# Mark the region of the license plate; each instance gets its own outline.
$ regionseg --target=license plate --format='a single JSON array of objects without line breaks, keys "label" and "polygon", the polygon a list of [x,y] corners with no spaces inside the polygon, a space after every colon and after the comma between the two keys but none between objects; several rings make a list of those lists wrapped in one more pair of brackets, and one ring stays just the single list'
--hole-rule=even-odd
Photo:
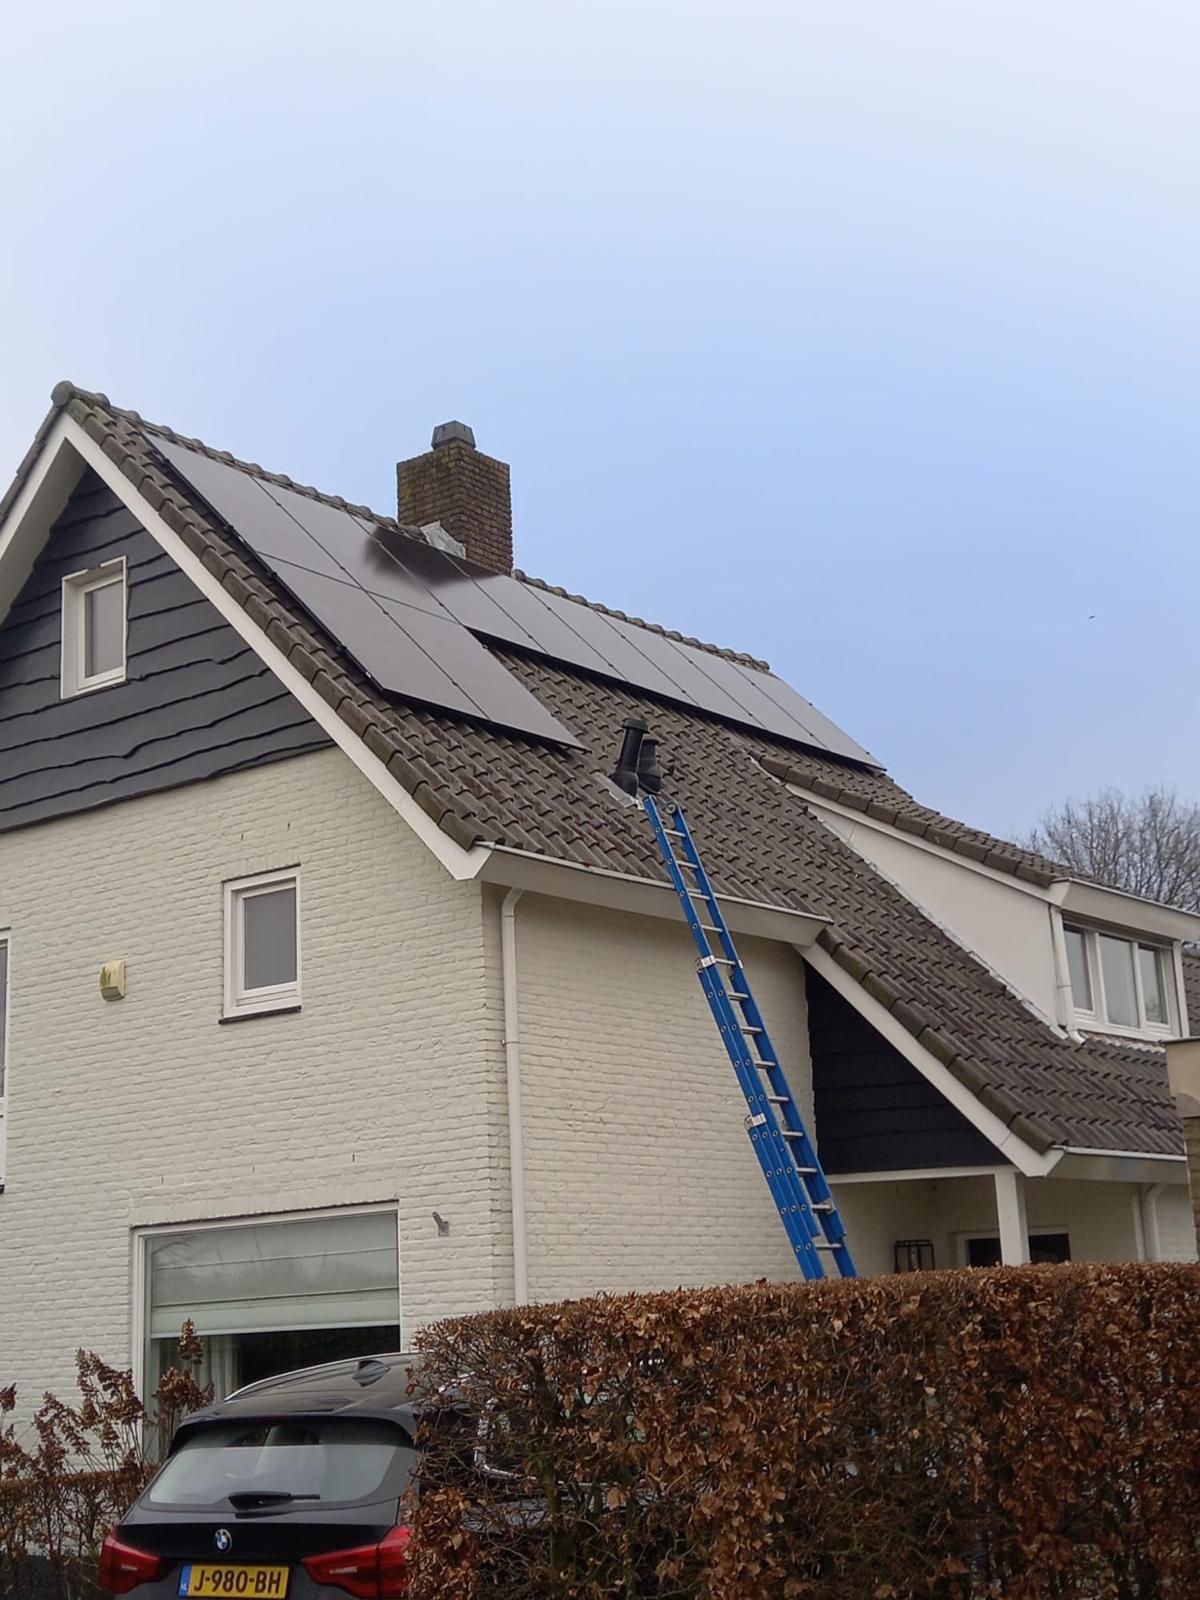
[{"label": "license plate", "polygon": [[283,1565],[197,1564],[182,1565],[177,1594],[181,1597],[242,1597],[253,1597],[257,1600],[284,1600],[288,1590],[289,1568]]}]

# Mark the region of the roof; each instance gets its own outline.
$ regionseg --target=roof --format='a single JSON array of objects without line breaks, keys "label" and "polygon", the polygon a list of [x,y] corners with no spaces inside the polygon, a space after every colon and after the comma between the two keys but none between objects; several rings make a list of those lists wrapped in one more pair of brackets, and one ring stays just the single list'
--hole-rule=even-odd
[{"label": "roof", "polygon": [[[829,919],[819,942],[833,960],[1005,1124],[1040,1152],[1059,1146],[1176,1154],[1183,1148],[1159,1047],[1095,1038],[1075,1042],[1036,1017],[1023,1001],[824,825],[796,789],[848,806],[1026,881],[1047,885],[1067,870],[1039,855],[926,809],[885,774],[819,755],[540,658],[494,647],[494,653],[550,711],[587,742],[582,751],[555,747],[382,696],[334,639],[320,631],[247,548],[172,471],[154,444],[165,436],[260,476],[263,470],[149,423],[96,395],[59,384],[53,402],[79,424],[300,673],[448,836],[462,846],[500,844],[564,861],[660,881],[666,877],[648,829],[606,782],[627,716],[645,716],[658,737],[670,788],[684,805],[718,891]],[[391,520],[361,507],[371,519],[410,533]],[[346,502],[302,489],[337,506]]]}]

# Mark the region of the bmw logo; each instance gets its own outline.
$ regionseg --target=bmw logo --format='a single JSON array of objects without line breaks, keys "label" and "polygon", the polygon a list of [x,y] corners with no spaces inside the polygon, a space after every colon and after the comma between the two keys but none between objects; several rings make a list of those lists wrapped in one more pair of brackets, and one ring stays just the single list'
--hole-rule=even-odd
[{"label": "bmw logo", "polygon": [[217,1550],[222,1553],[228,1553],[232,1547],[232,1537],[230,1532],[226,1528],[221,1528],[215,1531],[214,1540]]}]

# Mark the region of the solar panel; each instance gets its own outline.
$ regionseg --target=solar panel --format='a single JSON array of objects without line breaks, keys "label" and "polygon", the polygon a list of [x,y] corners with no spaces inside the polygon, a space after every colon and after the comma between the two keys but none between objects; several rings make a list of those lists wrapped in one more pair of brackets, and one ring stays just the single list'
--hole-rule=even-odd
[{"label": "solar panel", "polygon": [[319,576],[286,562],[274,560],[270,563],[288,589],[382,689],[467,715],[482,716],[482,708],[389,614],[382,603],[356,585]]},{"label": "solar panel", "polygon": [[610,625],[632,639],[643,652],[658,661],[664,673],[678,683],[692,703],[709,712],[736,722],[754,722],[747,709],[732,698],[702,669],[707,653],[692,650],[651,630],[611,617]]},{"label": "solar panel", "polygon": [[[204,455],[156,437],[155,447],[174,465],[232,529],[240,534],[259,555],[277,557],[329,577],[345,576],[338,565],[266,491],[261,480]],[[242,530],[253,529],[253,539]]]},{"label": "solar panel", "polygon": [[259,478],[207,455],[156,437],[155,446],[283,582],[383,690],[573,747],[578,742],[478,640],[480,635],[792,742],[875,767],[869,754],[781,679],[436,549],[340,507]]},{"label": "solar panel", "polygon": [[[374,538],[371,526],[348,511],[254,478],[240,469],[158,439],[155,444],[231,528],[249,545],[320,625],[385,692],[575,748],[579,742],[438,600],[436,594]],[[359,574],[373,583],[370,590],[360,581]]]}]

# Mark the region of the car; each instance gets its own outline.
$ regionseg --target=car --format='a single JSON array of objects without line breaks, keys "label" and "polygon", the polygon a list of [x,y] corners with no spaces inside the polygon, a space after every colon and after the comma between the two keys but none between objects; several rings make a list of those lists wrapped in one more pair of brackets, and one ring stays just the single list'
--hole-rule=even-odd
[{"label": "car", "polygon": [[381,1600],[405,1594],[408,1530],[401,1503],[418,1467],[417,1411],[409,1396],[416,1359],[404,1352],[334,1362],[258,1381],[181,1422],[159,1471],[102,1546],[99,1587],[110,1595],[137,1593],[139,1599],[235,1600]]}]

